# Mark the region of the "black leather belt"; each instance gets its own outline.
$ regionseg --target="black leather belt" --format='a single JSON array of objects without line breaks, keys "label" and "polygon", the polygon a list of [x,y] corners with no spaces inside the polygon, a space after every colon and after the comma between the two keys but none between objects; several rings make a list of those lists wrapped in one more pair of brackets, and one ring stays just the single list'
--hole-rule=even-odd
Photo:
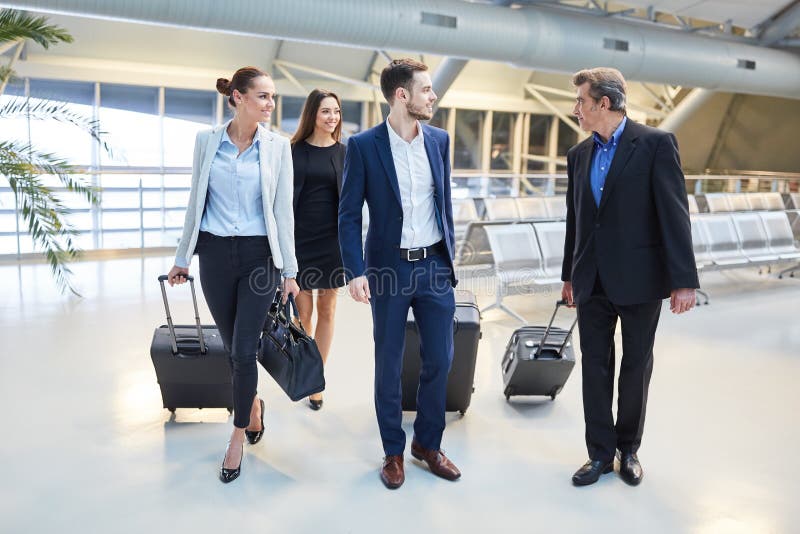
[{"label": "black leather belt", "polygon": [[421,260],[433,255],[443,255],[447,253],[447,249],[443,240],[427,247],[423,247],[407,249],[400,248],[400,258],[412,262]]}]

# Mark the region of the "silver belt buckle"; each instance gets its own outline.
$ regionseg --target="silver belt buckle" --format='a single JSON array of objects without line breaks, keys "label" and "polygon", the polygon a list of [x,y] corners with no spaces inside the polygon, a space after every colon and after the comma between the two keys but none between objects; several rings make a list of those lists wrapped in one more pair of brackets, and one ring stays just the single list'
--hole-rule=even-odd
[{"label": "silver belt buckle", "polygon": [[[424,246],[419,248],[409,249],[407,251],[407,261],[412,262],[421,261],[419,260],[426,259],[427,255],[427,250]],[[423,253],[422,258],[413,258],[413,260],[411,256],[413,251],[414,252],[421,250],[424,252]]]}]

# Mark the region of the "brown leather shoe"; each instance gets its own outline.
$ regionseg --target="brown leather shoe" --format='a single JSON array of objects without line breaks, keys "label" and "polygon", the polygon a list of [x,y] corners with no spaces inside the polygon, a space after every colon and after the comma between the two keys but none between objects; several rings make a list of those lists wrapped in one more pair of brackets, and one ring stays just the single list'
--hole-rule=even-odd
[{"label": "brown leather shoe", "polygon": [[381,480],[388,489],[397,489],[403,484],[405,479],[404,475],[403,456],[401,455],[389,455],[384,458],[383,466],[380,471],[380,476]]},{"label": "brown leather shoe", "polygon": [[445,455],[441,450],[424,449],[414,438],[411,445],[411,452],[413,457],[419,460],[426,462],[431,472],[436,475],[442,478],[453,481],[458,479],[462,475],[458,469]]}]

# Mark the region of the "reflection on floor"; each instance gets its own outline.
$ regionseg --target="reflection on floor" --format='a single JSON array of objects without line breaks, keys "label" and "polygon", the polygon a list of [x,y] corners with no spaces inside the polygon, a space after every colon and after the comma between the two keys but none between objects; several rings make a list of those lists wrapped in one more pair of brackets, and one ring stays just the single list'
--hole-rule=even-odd
[{"label": "reflection on floor", "polygon": [[[502,395],[499,361],[515,322],[497,311],[485,314],[472,405],[464,418],[450,413],[443,446],[465,475],[456,484],[439,480],[406,455],[406,485],[394,492],[385,491],[377,476],[382,454],[372,404],[372,346],[369,308],[340,295],[324,409],[313,413],[303,401],[292,405],[262,371],[260,389],[268,405],[265,440],[246,450],[241,479],[225,487],[215,478],[232,422],[225,410],[179,410],[173,418],[163,409],[148,350],[154,326],[165,322],[156,276],[170,267],[169,257],[79,263],[73,268],[84,299],[58,296],[45,265],[0,265],[0,333],[4,345],[0,362],[0,457],[3,461],[0,531],[12,533],[75,530],[90,532],[215,532],[241,530],[300,533],[449,532],[608,532],[624,526],[631,532],[755,533],[796,531],[800,513],[794,503],[800,493],[799,434],[796,411],[800,397],[800,325],[797,314],[800,279],[777,280],[746,271],[707,275],[702,279],[713,301],[681,318],[662,313],[644,442],[640,455],[647,476],[639,488],[628,487],[615,475],[607,475],[595,486],[578,489],[570,485],[571,473],[585,460],[580,388],[580,362],[558,399],[519,398],[507,403]],[[508,297],[507,302],[534,324],[547,320],[556,295]],[[177,289],[171,292],[175,321],[192,321],[189,290]],[[494,299],[484,291],[478,297],[483,305]],[[406,414],[405,426],[410,435],[413,414]],[[201,317],[211,317],[201,301]]]}]

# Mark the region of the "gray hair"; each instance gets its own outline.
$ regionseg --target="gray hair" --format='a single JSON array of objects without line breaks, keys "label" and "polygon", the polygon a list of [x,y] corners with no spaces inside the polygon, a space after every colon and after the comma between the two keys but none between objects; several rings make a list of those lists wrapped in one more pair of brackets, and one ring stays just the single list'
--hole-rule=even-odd
[{"label": "gray hair", "polygon": [[610,110],[626,114],[626,83],[622,74],[619,70],[611,68],[599,67],[600,68],[584,69],[574,74],[572,82],[577,87],[589,82],[589,95],[598,102],[604,96],[608,98],[610,102]]}]

